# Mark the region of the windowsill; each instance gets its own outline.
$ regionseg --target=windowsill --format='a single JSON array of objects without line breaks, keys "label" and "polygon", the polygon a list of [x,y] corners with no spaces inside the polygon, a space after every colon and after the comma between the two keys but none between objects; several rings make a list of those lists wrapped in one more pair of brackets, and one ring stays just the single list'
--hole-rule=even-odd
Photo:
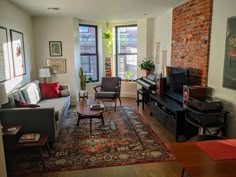
[{"label": "windowsill", "polygon": [[137,82],[135,81],[127,81],[123,80],[122,83],[132,84]]}]

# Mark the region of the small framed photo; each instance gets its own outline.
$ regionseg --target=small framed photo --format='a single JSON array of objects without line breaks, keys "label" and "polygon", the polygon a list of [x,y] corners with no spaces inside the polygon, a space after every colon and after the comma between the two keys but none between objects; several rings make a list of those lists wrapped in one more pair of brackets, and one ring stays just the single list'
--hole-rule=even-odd
[{"label": "small framed photo", "polygon": [[49,67],[51,75],[52,74],[62,74],[66,73],[66,59],[64,58],[48,58],[47,61],[47,67]]},{"label": "small framed photo", "polygon": [[49,48],[50,56],[52,57],[56,56],[54,57],[61,56],[62,56],[62,42],[60,41],[49,41]]}]

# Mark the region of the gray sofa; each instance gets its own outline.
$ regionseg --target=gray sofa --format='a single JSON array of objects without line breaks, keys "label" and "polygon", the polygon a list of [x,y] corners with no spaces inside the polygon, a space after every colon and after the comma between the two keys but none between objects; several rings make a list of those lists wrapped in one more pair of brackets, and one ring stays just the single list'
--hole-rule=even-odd
[{"label": "gray sofa", "polygon": [[[9,102],[1,107],[0,112],[0,119],[3,126],[22,125],[21,133],[38,133],[47,132],[49,135],[49,141],[53,143],[58,135],[63,120],[67,116],[70,105],[70,91],[68,85],[60,85],[59,89],[60,91],[60,95],[58,98],[46,99],[42,99],[42,97],[39,85],[39,81],[37,80],[27,84],[21,88],[18,89],[8,96]],[[40,106],[36,108],[26,107],[20,108],[16,106],[15,100],[20,100],[28,104],[36,104]]]}]

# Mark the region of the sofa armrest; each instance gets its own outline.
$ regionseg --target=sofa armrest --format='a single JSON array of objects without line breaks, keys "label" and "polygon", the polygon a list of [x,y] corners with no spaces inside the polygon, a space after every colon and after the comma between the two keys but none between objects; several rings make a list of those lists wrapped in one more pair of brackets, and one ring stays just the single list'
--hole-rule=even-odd
[{"label": "sofa armrest", "polygon": [[22,125],[21,133],[41,133],[45,132],[49,134],[49,141],[50,141],[54,142],[56,138],[55,136],[56,128],[55,111],[53,107],[49,108],[14,108],[0,109],[0,119],[3,126],[5,125],[7,126]]}]

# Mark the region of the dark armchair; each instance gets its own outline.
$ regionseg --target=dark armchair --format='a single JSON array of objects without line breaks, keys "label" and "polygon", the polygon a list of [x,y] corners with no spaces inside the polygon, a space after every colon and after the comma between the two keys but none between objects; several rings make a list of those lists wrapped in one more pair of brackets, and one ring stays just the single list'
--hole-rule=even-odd
[{"label": "dark armchair", "polygon": [[95,93],[95,99],[110,100],[114,100],[115,104],[115,112],[116,110],[117,98],[120,102],[120,106],[122,103],[120,98],[121,82],[121,78],[119,77],[103,77],[101,81],[101,85],[94,87]]}]

